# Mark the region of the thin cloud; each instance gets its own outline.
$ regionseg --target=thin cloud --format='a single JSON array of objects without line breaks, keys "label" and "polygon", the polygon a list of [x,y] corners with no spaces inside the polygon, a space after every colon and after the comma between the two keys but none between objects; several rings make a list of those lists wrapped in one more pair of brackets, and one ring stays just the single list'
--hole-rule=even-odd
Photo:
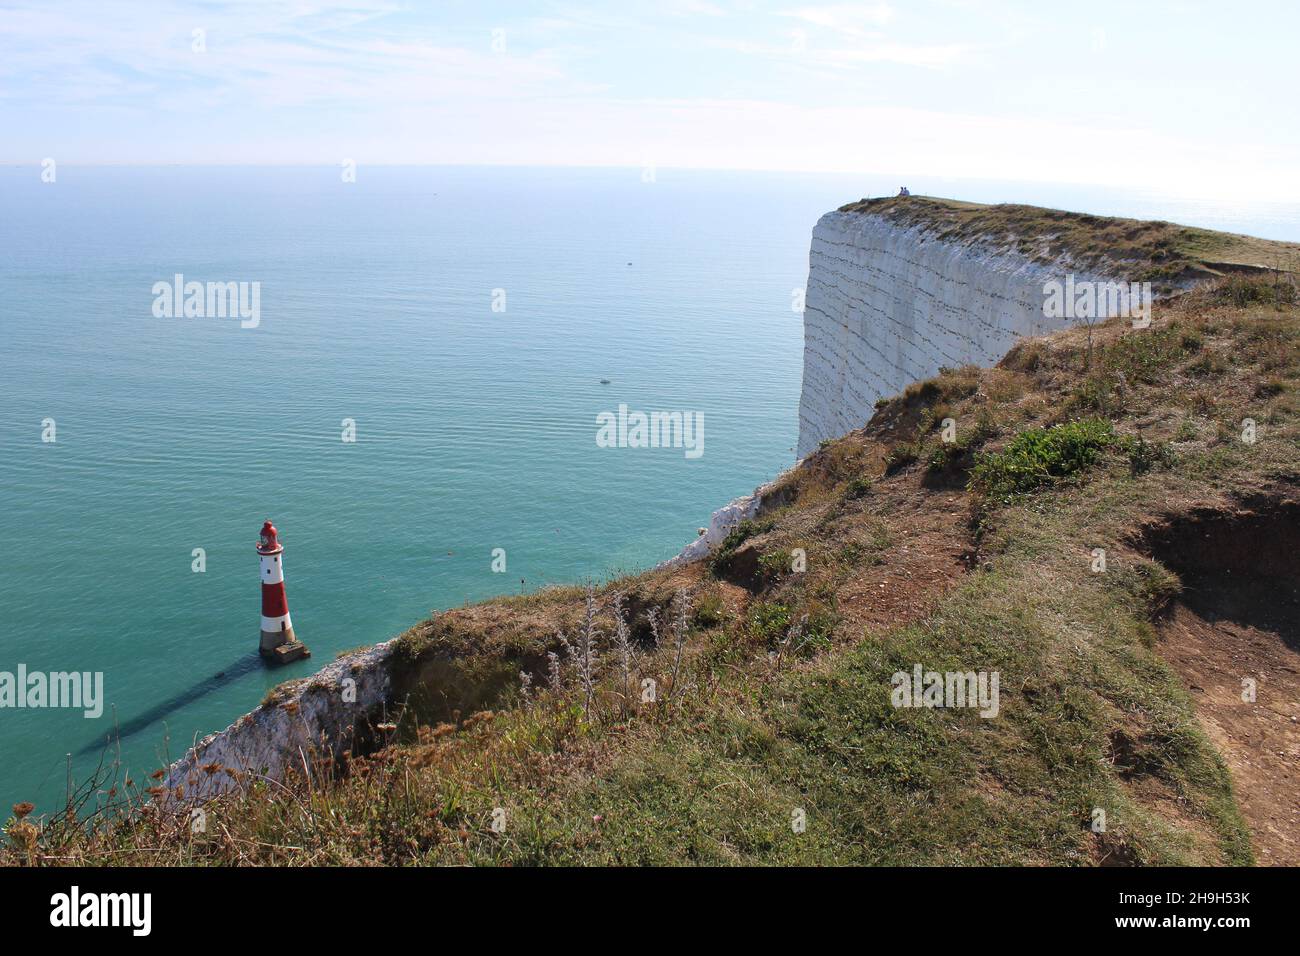
[{"label": "thin cloud", "polygon": [[846,68],[865,63],[890,63],[923,68],[936,68],[950,66],[969,58],[975,48],[968,44],[920,45],[884,41],[863,45],[859,47],[824,50],[810,46],[807,52],[815,61],[823,65],[839,68]]},{"label": "thin cloud", "polygon": [[785,60],[815,68],[847,70],[866,64],[892,64],[931,69],[950,66],[970,59],[978,49],[974,45],[961,43],[937,44],[911,44],[889,40],[878,34],[853,46],[824,46],[805,34],[796,32],[783,44],[739,38],[723,38],[706,40],[707,45],[746,55]]},{"label": "thin cloud", "polygon": [[825,28],[850,37],[872,36],[872,31],[888,24],[894,17],[894,9],[887,3],[870,4],[843,4],[805,7],[778,12],[777,16],[796,19],[815,26]]}]

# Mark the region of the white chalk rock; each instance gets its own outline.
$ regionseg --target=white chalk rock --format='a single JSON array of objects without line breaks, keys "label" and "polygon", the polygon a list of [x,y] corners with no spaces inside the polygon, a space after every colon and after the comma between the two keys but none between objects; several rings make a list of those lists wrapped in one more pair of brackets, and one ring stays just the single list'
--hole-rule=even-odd
[{"label": "white chalk rock", "polygon": [[1067,263],[1040,263],[1022,254],[963,241],[944,240],[924,226],[904,226],[868,212],[835,212],[824,215],[813,229],[805,310],[804,372],[799,414],[798,457],[805,457],[824,440],[839,437],[863,425],[872,417],[877,399],[898,394],[911,383],[934,376],[943,367],[996,364],[1023,336],[1041,335],[1073,323],[1069,320],[1044,317],[1044,284],[1073,272],[1076,280],[1109,281],[1104,277],[1076,270]]},{"label": "white chalk rock", "polygon": [[372,720],[375,712],[389,697],[391,681],[389,662],[394,642],[390,641],[344,657],[324,667],[313,676],[289,684],[274,704],[266,705],[240,718],[226,729],[203,738],[178,761],[171,765],[163,782],[170,792],[167,799],[175,799],[175,789],[180,786],[182,802],[205,798],[232,788],[237,783],[225,770],[233,770],[244,776],[263,774],[277,780],[291,763],[300,768],[305,755],[310,765],[314,755],[336,756],[350,745],[356,725]]}]

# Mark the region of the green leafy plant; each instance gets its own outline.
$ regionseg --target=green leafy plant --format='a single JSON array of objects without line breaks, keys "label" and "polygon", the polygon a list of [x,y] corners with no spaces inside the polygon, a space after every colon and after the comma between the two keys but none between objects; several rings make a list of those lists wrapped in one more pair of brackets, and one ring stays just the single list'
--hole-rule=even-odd
[{"label": "green leafy plant", "polygon": [[1087,418],[1047,428],[1033,428],[1019,432],[1003,451],[980,453],[972,473],[972,487],[991,497],[1005,500],[1016,495],[1030,492],[1062,480],[1076,478],[1094,465],[1104,449],[1114,444],[1117,439],[1111,422],[1100,418]]},{"label": "green leafy plant", "polygon": [[793,553],[789,550],[784,549],[761,555],[759,559],[759,571],[764,583],[770,585],[791,572],[793,565]]},{"label": "green leafy plant", "polygon": [[773,601],[756,603],[750,609],[748,621],[751,632],[767,644],[774,644],[783,638],[791,626],[793,618],[791,607],[787,603]]}]

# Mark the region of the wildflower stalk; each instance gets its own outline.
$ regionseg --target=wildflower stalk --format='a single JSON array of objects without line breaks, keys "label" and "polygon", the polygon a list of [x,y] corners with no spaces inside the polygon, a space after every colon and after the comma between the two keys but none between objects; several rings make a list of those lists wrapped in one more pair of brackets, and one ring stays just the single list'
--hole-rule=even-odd
[{"label": "wildflower stalk", "polygon": [[688,619],[688,613],[690,605],[690,596],[685,588],[678,590],[676,597],[676,615],[671,626],[674,642],[674,661],[669,692],[669,703],[677,696],[678,684],[684,648],[689,624]]},{"label": "wildflower stalk", "polygon": [[652,644],[655,649],[659,647],[661,642],[660,627],[660,610],[656,607],[651,607],[647,610],[646,617],[651,631],[652,639]]},{"label": "wildflower stalk", "polygon": [[635,651],[631,639],[631,632],[627,619],[625,604],[625,596],[620,592],[615,595],[613,601],[613,609],[615,625],[614,644],[619,656],[622,680],[620,694],[626,706],[628,700],[628,690],[632,680],[633,669],[635,662]]},{"label": "wildflower stalk", "polygon": [[583,621],[576,636],[575,643],[569,650],[577,676],[584,693],[584,712],[590,716],[595,692],[595,678],[599,660],[599,648],[600,632],[596,625],[596,617],[599,609],[592,589],[588,589],[586,597]]},{"label": "wildflower stalk", "polygon": [[793,644],[796,652],[802,645],[802,633],[808,619],[808,615],[804,614],[795,622],[789,628],[784,639],[779,642],[775,660],[775,669],[779,672],[782,667],[786,650]]},{"label": "wildflower stalk", "polygon": [[[553,694],[559,695],[563,689],[563,677],[559,654],[550,650],[547,654],[548,664],[548,685]],[[563,634],[559,634],[560,639],[567,647],[567,641],[564,640]]]}]

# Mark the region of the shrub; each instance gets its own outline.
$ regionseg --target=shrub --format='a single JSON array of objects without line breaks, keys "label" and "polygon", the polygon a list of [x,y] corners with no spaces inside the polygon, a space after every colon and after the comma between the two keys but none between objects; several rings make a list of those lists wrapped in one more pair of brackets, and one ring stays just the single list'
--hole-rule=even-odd
[{"label": "shrub", "polygon": [[997,426],[987,414],[981,414],[973,426],[959,428],[954,441],[941,443],[930,454],[927,461],[927,468],[930,473],[937,473],[945,471],[959,463],[969,453],[980,447],[997,434]]},{"label": "shrub", "polygon": [[1158,562],[1147,559],[1140,559],[1134,565],[1117,568],[1109,577],[1110,582],[1129,595],[1143,616],[1154,618],[1165,610],[1172,601],[1178,597],[1182,590],[1182,584],[1178,576]]},{"label": "shrub", "polygon": [[1182,442],[1187,442],[1196,440],[1199,434],[1196,424],[1189,418],[1184,418],[1180,423],[1175,437],[1175,441]]},{"label": "shrub", "polygon": [[972,476],[971,486],[992,497],[1006,499],[1018,494],[1030,492],[1061,480],[1075,478],[1091,467],[1098,459],[1103,449],[1115,443],[1117,437],[1110,422],[1099,418],[1087,418],[1048,428],[1032,428],[1021,432],[1000,452],[987,452],[979,455]]},{"label": "shrub", "polygon": [[855,566],[862,560],[866,553],[866,549],[864,545],[859,542],[853,541],[849,541],[840,547],[836,553],[836,559],[841,563],[849,567]]},{"label": "shrub", "polygon": [[816,605],[800,616],[790,605],[778,602],[758,603],[751,608],[749,621],[751,632],[771,650],[777,651],[783,656],[806,656],[829,646],[839,619],[837,615]]},{"label": "shrub", "polygon": [[1229,369],[1223,357],[1214,352],[1204,351],[1187,366],[1187,372],[1192,375],[1199,376],[1221,376]]},{"label": "shrub", "polygon": [[931,473],[938,473],[948,469],[960,452],[955,443],[940,443],[929,455],[927,461],[927,471]]},{"label": "shrub", "polygon": [[726,622],[728,616],[725,605],[719,595],[711,594],[697,601],[694,611],[694,622],[697,627],[706,630],[721,626]]},{"label": "shrub", "polygon": [[1266,399],[1278,396],[1288,390],[1288,384],[1281,379],[1273,377],[1259,383],[1255,390],[1255,397],[1262,399]]},{"label": "shrub", "polygon": [[1197,352],[1204,346],[1204,338],[1201,331],[1193,328],[1182,330],[1180,341],[1180,348],[1185,352]]},{"label": "shrub", "polygon": [[839,615],[826,611],[818,611],[809,614],[803,628],[803,647],[805,652],[809,652],[822,649],[830,645],[834,630],[839,622]]},{"label": "shrub", "polygon": [[1093,375],[1087,378],[1075,388],[1066,403],[1066,411],[1083,410],[1099,413],[1104,415],[1117,414],[1122,411],[1123,404],[1118,393],[1116,380],[1108,376]]},{"label": "shrub", "polygon": [[710,572],[716,577],[724,576],[736,551],[749,538],[764,533],[772,528],[774,522],[744,519],[726,536],[712,556],[709,563]]},{"label": "shrub", "polygon": [[1154,467],[1170,468],[1174,463],[1174,452],[1169,442],[1148,442],[1143,437],[1124,441],[1124,448],[1128,456],[1132,473],[1134,476],[1145,474]]},{"label": "shrub", "polygon": [[847,486],[845,493],[846,499],[855,500],[864,497],[871,491],[872,486],[872,482],[869,478],[863,477],[859,477],[850,481]]},{"label": "shrub", "polygon": [[766,644],[775,645],[785,636],[792,623],[792,610],[788,604],[781,602],[759,602],[751,606],[749,613],[749,626],[752,633]]},{"label": "shrub", "polygon": [[764,585],[770,585],[792,571],[793,561],[793,552],[784,549],[764,554],[758,560],[760,576]]},{"label": "shrub", "polygon": [[892,475],[918,460],[919,454],[918,447],[914,442],[897,446],[891,450],[886,459],[885,466],[886,475]]},{"label": "shrub", "polygon": [[1165,370],[1183,354],[1182,338],[1174,329],[1136,330],[1127,332],[1105,350],[1103,362],[1106,368],[1113,373],[1122,373],[1129,382],[1158,383],[1162,378]]},{"label": "shrub", "polygon": [[1022,340],[1011,349],[999,364],[1004,368],[1030,374],[1037,372],[1044,364],[1047,357],[1047,349],[1040,340],[1034,339]]},{"label": "shrub", "polygon": [[1269,303],[1279,305],[1295,304],[1297,298],[1297,287],[1289,281],[1281,282],[1275,277],[1271,279],[1240,276],[1233,276],[1224,281],[1214,292],[1219,300],[1240,307],[1256,303]]}]

